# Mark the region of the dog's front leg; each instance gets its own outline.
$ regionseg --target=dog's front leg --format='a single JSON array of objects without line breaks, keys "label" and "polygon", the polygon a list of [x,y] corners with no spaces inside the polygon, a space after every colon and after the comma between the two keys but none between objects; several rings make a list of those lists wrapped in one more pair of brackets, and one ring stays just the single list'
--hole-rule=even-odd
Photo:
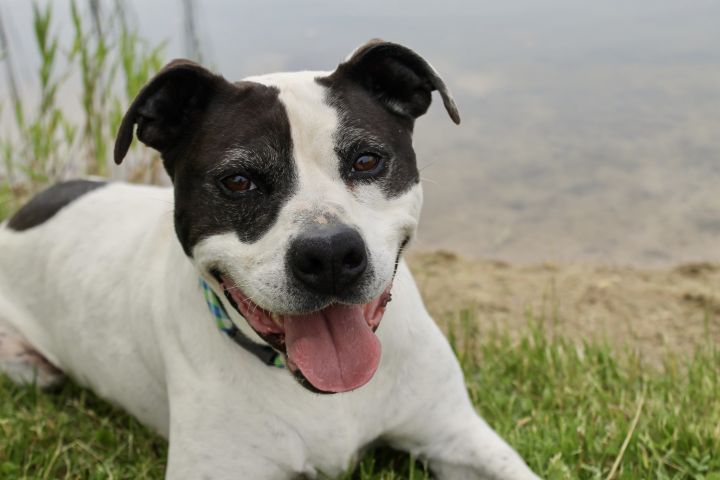
[{"label": "dog's front leg", "polygon": [[431,470],[439,480],[535,480],[539,478],[529,469],[517,453],[494,432],[483,420],[473,413],[467,412],[447,419],[429,418],[417,421],[422,423],[412,434],[413,438],[407,438],[395,443],[400,447],[412,452],[420,458],[427,459]]},{"label": "dog's front leg", "polygon": [[427,403],[426,408],[419,411],[416,417],[395,431],[389,441],[396,447],[412,453],[419,458],[427,460],[435,477],[441,480],[535,480],[539,478],[530,470],[519,455],[482,419],[476,414],[463,390],[462,394],[440,389],[435,397]]},{"label": "dog's front leg", "polygon": [[294,477],[289,472],[265,456],[273,452],[262,452],[253,447],[258,446],[244,440],[228,439],[228,444],[222,445],[213,441],[213,436],[217,437],[217,432],[207,427],[198,428],[193,434],[190,430],[198,426],[188,425],[188,430],[179,435],[171,433],[166,475],[166,480],[194,480],[198,479],[217,480],[247,479],[270,480],[288,480]]},{"label": "dog's front leg", "polygon": [[428,460],[431,470],[440,480],[538,480],[537,476],[530,470],[518,454],[477,415],[468,395],[460,366],[448,343],[435,323],[422,306],[422,300],[404,264],[400,265],[394,295],[397,299],[389,311],[393,316],[385,332],[388,349],[387,360],[393,371],[388,382],[395,382],[391,401],[385,405],[392,421],[382,438],[392,446],[411,453],[419,458]]},{"label": "dog's front leg", "polygon": [[289,480],[297,477],[296,465],[302,465],[302,448],[293,448],[294,455],[285,455],[289,448],[296,446],[296,439],[275,420],[256,406],[245,403],[243,398],[219,388],[215,390],[209,385],[193,385],[198,393],[172,399],[169,438],[169,450],[166,476],[167,480],[196,480],[200,479],[217,480],[249,479],[258,480]]},{"label": "dog's front leg", "polygon": [[386,433],[385,438],[392,446],[412,453],[419,458],[426,459],[436,477],[443,480],[538,480],[537,476],[530,470],[518,454],[476,413],[467,393],[461,369],[449,345],[431,319],[425,314],[415,318],[415,341],[423,347],[411,350],[405,358],[406,362],[396,377],[406,379],[397,385],[396,407],[393,411],[400,413],[397,424]]}]

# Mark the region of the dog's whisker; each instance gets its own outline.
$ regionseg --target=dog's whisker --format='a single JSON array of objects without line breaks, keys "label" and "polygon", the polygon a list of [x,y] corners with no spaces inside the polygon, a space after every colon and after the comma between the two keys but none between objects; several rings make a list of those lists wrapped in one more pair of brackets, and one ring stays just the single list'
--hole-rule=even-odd
[{"label": "dog's whisker", "polygon": [[431,162],[418,168],[418,171],[421,172],[437,164],[438,162],[436,161],[432,161],[434,162]]}]

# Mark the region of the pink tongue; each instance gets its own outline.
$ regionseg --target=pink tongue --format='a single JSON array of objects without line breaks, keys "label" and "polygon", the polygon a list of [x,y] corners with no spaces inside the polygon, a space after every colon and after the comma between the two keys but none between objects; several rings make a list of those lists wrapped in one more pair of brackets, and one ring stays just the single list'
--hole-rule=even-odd
[{"label": "pink tongue", "polygon": [[319,390],[327,392],[346,392],[362,386],[371,379],[379,364],[381,353],[381,345],[364,318],[364,305],[332,305],[320,311],[304,315],[286,316],[284,320],[285,338],[289,360],[297,366],[308,381]]}]

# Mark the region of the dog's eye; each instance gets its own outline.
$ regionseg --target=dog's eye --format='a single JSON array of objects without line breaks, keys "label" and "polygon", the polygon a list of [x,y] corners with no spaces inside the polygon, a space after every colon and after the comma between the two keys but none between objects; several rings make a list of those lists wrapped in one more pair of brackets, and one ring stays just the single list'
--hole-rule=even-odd
[{"label": "dog's eye", "polygon": [[240,193],[247,192],[253,190],[258,187],[247,177],[243,175],[239,174],[234,174],[226,177],[221,180],[222,183],[227,190],[233,193]]},{"label": "dog's eye", "polygon": [[381,158],[377,155],[370,153],[362,153],[357,157],[352,166],[352,173],[369,174],[373,174],[379,172],[383,163]]}]

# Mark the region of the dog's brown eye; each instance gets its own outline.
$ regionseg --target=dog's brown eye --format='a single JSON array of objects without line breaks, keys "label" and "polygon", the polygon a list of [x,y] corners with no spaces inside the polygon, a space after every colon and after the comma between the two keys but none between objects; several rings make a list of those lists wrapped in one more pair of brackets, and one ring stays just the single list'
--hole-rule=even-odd
[{"label": "dog's brown eye", "polygon": [[223,184],[230,192],[235,193],[241,193],[246,192],[252,190],[256,188],[256,186],[250,179],[243,175],[235,174],[236,175],[231,175],[222,179]]},{"label": "dog's brown eye", "polygon": [[353,172],[364,173],[369,173],[374,171],[380,167],[381,163],[381,159],[376,155],[367,153],[363,153],[357,158],[353,164],[352,169]]}]

